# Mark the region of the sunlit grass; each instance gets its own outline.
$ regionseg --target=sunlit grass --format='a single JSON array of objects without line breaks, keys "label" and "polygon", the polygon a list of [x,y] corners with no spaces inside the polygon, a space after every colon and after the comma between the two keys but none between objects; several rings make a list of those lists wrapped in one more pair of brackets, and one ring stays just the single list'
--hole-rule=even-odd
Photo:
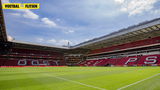
[{"label": "sunlit grass", "polygon": [[[156,74],[160,73],[160,67],[18,67],[8,68],[2,67],[4,68],[0,68],[0,90],[98,90],[98,89],[93,87],[95,87],[102,88],[108,90],[115,90],[119,88],[138,81],[147,78]],[[156,77],[150,79],[137,84],[124,89],[127,90],[160,90],[160,76],[156,76]],[[87,85],[91,85],[91,87],[87,86]],[[79,83],[83,83],[81,84],[77,84]],[[79,82],[78,83],[74,83],[77,82]],[[82,85],[83,84],[84,84],[86,85]]]}]

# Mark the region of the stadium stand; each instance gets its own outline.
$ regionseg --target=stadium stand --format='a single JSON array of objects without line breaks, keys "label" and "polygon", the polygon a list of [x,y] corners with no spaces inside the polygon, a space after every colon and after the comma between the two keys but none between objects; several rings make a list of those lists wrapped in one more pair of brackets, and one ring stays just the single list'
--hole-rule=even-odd
[{"label": "stadium stand", "polygon": [[136,65],[141,66],[152,66],[150,65],[158,66],[160,63],[160,55],[146,55],[144,56],[138,56],[126,57],[114,59],[110,59],[96,60],[88,60],[80,63],[79,66],[138,66]]},{"label": "stadium stand", "polygon": [[64,55],[66,63],[66,65],[71,66],[76,66],[79,61],[79,64],[81,60],[82,61],[84,57],[82,56],[84,55],[78,54],[71,54],[67,55]]},{"label": "stadium stand", "polygon": [[54,52],[41,51],[37,50],[20,49],[14,49],[16,48],[12,49],[11,49],[10,53],[4,55],[0,55],[0,59],[1,63],[0,65],[3,66],[3,65],[6,66],[14,66],[18,65],[23,66],[33,66],[31,65],[36,66],[54,66],[65,65],[64,59],[63,58],[63,54]]},{"label": "stadium stand", "polygon": [[153,38],[142,40],[137,41],[129,43],[127,43],[123,44],[110,47],[99,49],[94,50],[89,53],[92,54],[93,54],[106,52],[118,50],[129,49],[127,48],[132,48],[136,47],[137,48],[138,47],[145,46],[149,45],[158,44],[160,43],[160,37],[157,37]]}]

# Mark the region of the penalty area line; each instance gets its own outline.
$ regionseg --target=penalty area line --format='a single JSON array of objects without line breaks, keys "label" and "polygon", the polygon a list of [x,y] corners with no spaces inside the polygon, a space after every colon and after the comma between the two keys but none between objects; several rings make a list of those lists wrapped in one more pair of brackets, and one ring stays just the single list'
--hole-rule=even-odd
[{"label": "penalty area line", "polygon": [[52,75],[47,74],[45,75],[49,76],[59,79],[70,82],[81,85],[88,87],[94,88],[100,90],[106,90],[108,89],[98,87],[91,85],[86,84],[76,81],[75,81],[68,79],[56,76],[52,76]]},{"label": "penalty area line", "polygon": [[146,80],[148,80],[152,78],[160,75],[160,73],[157,74],[144,79],[140,80],[136,82],[122,87],[117,89],[117,90],[121,90],[126,88],[137,84],[142,82]]}]

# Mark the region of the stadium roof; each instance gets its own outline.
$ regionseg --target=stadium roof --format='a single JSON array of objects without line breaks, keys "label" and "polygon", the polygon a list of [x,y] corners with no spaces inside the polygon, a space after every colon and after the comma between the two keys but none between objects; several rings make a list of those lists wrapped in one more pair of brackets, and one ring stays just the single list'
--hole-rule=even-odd
[{"label": "stadium roof", "polygon": [[132,36],[144,33],[148,34],[146,33],[152,34],[148,32],[150,32],[156,30],[160,30],[160,18],[158,18],[150,21],[143,22],[137,25],[131,26],[127,28],[122,29],[116,32],[111,33],[107,35],[97,38],[95,38],[91,40],[81,43],[77,45],[73,46],[73,48],[86,47],[84,46],[91,45],[97,43],[101,44],[99,43],[103,41],[109,40],[111,41],[112,39],[116,37],[116,38],[124,36],[122,37],[125,37]]}]

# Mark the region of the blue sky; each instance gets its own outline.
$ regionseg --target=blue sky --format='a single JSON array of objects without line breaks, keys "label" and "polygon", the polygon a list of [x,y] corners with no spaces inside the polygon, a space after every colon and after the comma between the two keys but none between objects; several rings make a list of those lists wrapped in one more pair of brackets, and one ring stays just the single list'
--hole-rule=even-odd
[{"label": "blue sky", "polygon": [[36,10],[4,10],[5,20],[7,30],[8,38],[12,38],[11,37],[15,38],[15,40],[28,42],[49,45],[67,45],[67,42],[70,42],[71,45],[73,45],[98,37],[102,36],[129,26],[137,24],[144,21],[149,20],[160,17],[160,0],[2,0],[4,4],[5,3],[40,3],[40,9]]}]

